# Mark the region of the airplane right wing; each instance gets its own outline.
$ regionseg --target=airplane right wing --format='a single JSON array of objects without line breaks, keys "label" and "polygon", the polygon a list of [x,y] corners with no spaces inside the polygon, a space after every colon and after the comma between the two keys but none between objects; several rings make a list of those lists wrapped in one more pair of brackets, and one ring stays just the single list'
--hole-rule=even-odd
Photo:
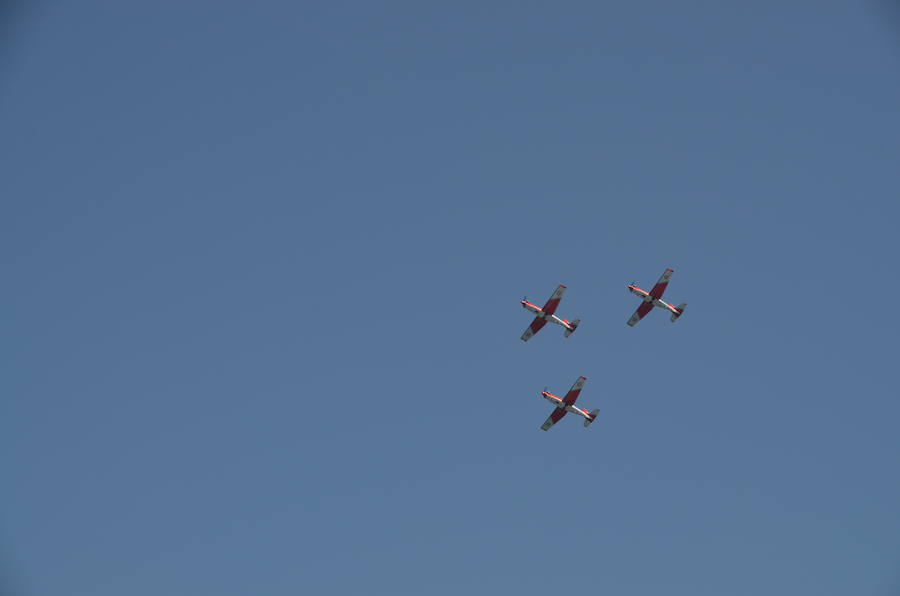
[{"label": "airplane right wing", "polygon": [[627,322],[627,325],[633,326],[647,314],[653,309],[653,303],[649,302],[642,302],[641,304]]},{"label": "airplane right wing", "polygon": [[580,376],[573,385],[569,391],[564,398],[563,401],[566,405],[573,405],[577,399],[587,378],[585,376]]},{"label": "airplane right wing", "polygon": [[542,308],[545,315],[552,315],[556,310],[566,289],[566,285],[560,284],[553,294]]},{"label": "airplane right wing", "polygon": [[527,341],[536,333],[546,324],[546,320],[540,317],[536,317],[525,331],[521,337],[521,341]]},{"label": "airplane right wing", "polygon": [[660,299],[665,291],[669,282],[669,280],[674,271],[670,268],[667,268],[662,275],[659,280],[654,286],[649,293],[652,298],[656,299]]},{"label": "airplane right wing", "polygon": [[555,408],[547,419],[540,428],[545,431],[549,430],[553,425],[566,415],[567,411],[561,408]]}]

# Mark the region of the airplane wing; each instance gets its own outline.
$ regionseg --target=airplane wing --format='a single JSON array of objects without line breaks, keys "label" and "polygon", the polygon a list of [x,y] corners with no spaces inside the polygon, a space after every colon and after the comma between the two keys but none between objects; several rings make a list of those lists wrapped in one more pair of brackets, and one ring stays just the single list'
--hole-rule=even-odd
[{"label": "airplane wing", "polygon": [[642,302],[641,304],[627,322],[627,325],[633,326],[640,320],[648,313],[653,309],[653,304],[650,302]]},{"label": "airplane wing", "polygon": [[521,341],[527,341],[536,333],[546,324],[546,320],[540,317],[536,317],[525,331],[521,337]]},{"label": "airplane wing", "polygon": [[564,398],[563,401],[566,405],[573,405],[577,399],[587,378],[582,376],[578,378]]},{"label": "airplane wing", "polygon": [[558,306],[567,286],[560,284],[556,290],[543,307],[542,309],[545,314],[548,315],[554,314]]},{"label": "airplane wing", "polygon": [[553,425],[566,415],[567,411],[561,408],[554,408],[553,412],[550,415],[540,428],[545,431],[549,430]]},{"label": "airplane wing", "polygon": [[652,298],[657,299],[661,298],[667,287],[670,278],[673,273],[673,269],[667,268],[662,275],[659,280],[654,286],[649,293]]}]

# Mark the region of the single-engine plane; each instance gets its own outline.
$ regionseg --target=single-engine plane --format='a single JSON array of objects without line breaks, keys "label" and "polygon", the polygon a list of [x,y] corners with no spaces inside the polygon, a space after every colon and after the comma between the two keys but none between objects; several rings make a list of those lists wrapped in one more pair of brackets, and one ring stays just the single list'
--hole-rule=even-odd
[{"label": "single-engine plane", "polygon": [[527,341],[542,328],[548,321],[562,326],[565,330],[564,334],[567,338],[574,332],[580,323],[580,319],[575,319],[571,321],[558,317],[554,314],[558,307],[564,293],[566,289],[565,285],[560,284],[553,294],[543,307],[530,302],[525,297],[521,301],[521,305],[527,310],[535,314],[535,318],[525,331],[521,337],[522,341]]},{"label": "single-engine plane", "polygon": [[540,428],[545,431],[549,430],[553,425],[565,416],[569,412],[577,414],[585,418],[584,427],[586,428],[598,417],[599,409],[595,409],[589,412],[579,408],[574,405],[579,395],[587,377],[581,376],[576,381],[565,397],[560,397],[548,392],[546,389],[541,393],[542,397],[553,404],[555,408],[548,418]]},{"label": "single-engine plane", "polygon": [[668,267],[664,272],[659,280],[649,292],[640,288],[633,283],[628,286],[628,290],[642,299],[642,303],[633,314],[627,322],[627,325],[633,326],[637,323],[655,307],[662,308],[671,312],[671,322],[675,322],[683,313],[687,303],[682,303],[676,307],[663,301],[661,299],[668,285],[670,278],[674,271]]}]

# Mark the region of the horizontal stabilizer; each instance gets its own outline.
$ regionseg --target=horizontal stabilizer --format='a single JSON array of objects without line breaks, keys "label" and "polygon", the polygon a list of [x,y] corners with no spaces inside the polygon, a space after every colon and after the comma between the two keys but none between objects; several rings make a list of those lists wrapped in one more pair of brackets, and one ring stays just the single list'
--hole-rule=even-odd
[{"label": "horizontal stabilizer", "polygon": [[564,333],[565,337],[569,337],[577,328],[580,323],[581,319],[576,318],[572,322],[568,322],[568,326]]},{"label": "horizontal stabilizer", "polygon": [[686,308],[687,303],[682,303],[676,307],[677,313],[673,313],[671,317],[671,322],[675,322],[683,313],[685,308]]},{"label": "horizontal stabilizer", "polygon": [[599,411],[599,409],[595,409],[590,412],[591,419],[585,419],[584,426],[586,428],[597,418]]}]

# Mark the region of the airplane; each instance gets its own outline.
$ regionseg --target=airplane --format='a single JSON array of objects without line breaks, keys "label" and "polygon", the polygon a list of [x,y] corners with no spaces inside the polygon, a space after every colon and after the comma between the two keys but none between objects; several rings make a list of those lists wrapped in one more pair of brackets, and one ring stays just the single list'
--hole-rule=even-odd
[{"label": "airplane", "polygon": [[582,376],[578,378],[564,398],[561,398],[545,390],[541,393],[542,397],[554,404],[556,407],[544,423],[540,428],[545,431],[549,430],[553,425],[561,419],[569,412],[575,413],[585,418],[584,427],[587,428],[597,417],[600,409],[595,409],[590,412],[579,408],[574,405],[587,378]]},{"label": "airplane", "polygon": [[535,313],[536,317],[525,331],[521,337],[521,341],[527,341],[545,325],[548,321],[563,326],[565,329],[564,336],[568,337],[575,331],[581,320],[576,318],[571,322],[567,320],[559,318],[554,314],[566,289],[565,285],[560,284],[553,294],[542,308],[524,298],[520,301],[522,306],[530,312]]},{"label": "airplane", "polygon": [[687,303],[681,303],[677,308],[661,300],[662,296],[666,289],[674,269],[668,267],[664,272],[659,280],[649,292],[640,288],[633,283],[627,287],[629,291],[639,296],[643,301],[628,321],[626,325],[633,326],[647,314],[652,310],[654,306],[665,309],[671,312],[671,322],[675,322],[683,313]]}]

